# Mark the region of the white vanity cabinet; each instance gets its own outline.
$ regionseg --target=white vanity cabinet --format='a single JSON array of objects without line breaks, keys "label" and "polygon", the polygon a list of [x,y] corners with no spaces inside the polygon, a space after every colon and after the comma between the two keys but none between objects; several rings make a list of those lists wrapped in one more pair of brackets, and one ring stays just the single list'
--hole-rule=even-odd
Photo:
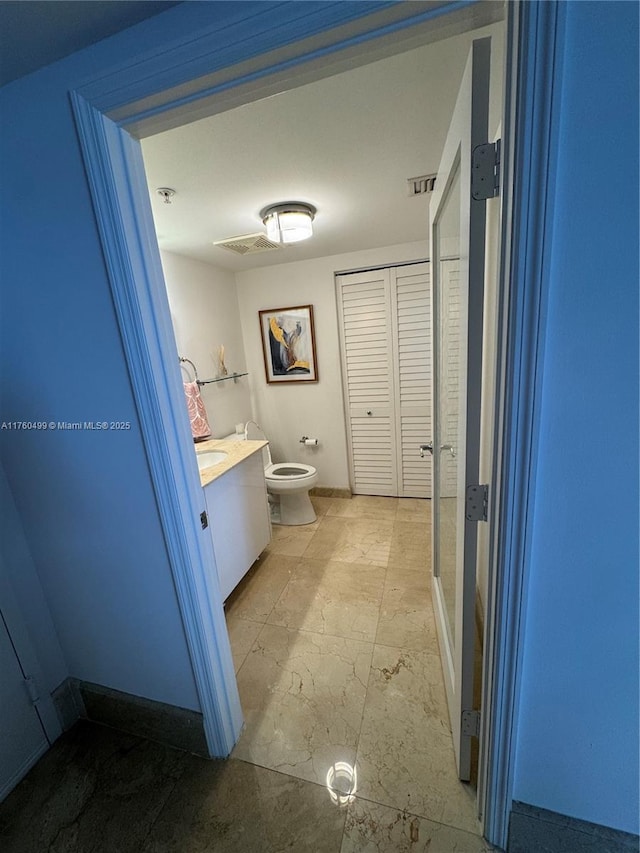
[{"label": "white vanity cabinet", "polygon": [[271,540],[271,526],[262,458],[262,453],[256,452],[244,459],[204,487],[207,511],[222,596],[225,600]]}]

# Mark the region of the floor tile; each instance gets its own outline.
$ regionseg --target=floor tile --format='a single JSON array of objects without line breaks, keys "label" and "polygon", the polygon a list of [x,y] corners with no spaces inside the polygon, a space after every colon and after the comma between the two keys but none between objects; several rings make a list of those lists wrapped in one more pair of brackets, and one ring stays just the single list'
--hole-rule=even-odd
[{"label": "floor tile", "polygon": [[478,836],[419,817],[413,814],[356,798],[348,807],[341,853],[455,853],[489,853],[495,849]]},{"label": "floor tile", "polygon": [[391,532],[393,527],[393,521],[382,519],[353,519],[326,516],[322,520],[305,553],[305,557],[315,557],[353,563],[359,563],[386,566],[389,558]]},{"label": "floor tile", "polygon": [[314,534],[317,530],[320,522],[316,521],[311,524],[298,526],[284,525],[273,525],[272,530],[272,539],[267,550],[270,555],[277,554],[291,556],[301,556],[306,550]]},{"label": "floor tile", "polygon": [[393,576],[387,578],[380,608],[380,613],[375,641],[380,644],[418,651],[430,651],[434,654],[438,654],[437,635],[430,591],[423,586],[409,586],[395,582]]},{"label": "floor tile", "polygon": [[423,524],[430,526],[431,522],[431,500],[427,499],[409,498],[398,499],[397,518],[398,521],[411,522]]},{"label": "floor tile", "polygon": [[298,562],[297,558],[285,555],[268,553],[262,555],[260,559],[245,576],[229,597],[225,605],[225,612],[227,617],[231,616],[257,622],[265,622],[279,596],[291,577],[294,569]]},{"label": "floor tile", "polygon": [[207,761],[186,755],[186,769],[180,783],[167,803],[140,853],[281,853],[286,850],[304,853],[339,853],[346,813],[333,805],[325,788],[237,760]]},{"label": "floor tile", "polygon": [[227,625],[236,675],[239,670],[263,627],[263,623],[254,622],[231,615],[227,616]]},{"label": "floor tile", "polygon": [[374,653],[357,754],[358,791],[363,798],[422,816],[434,821],[477,833],[479,828],[475,816],[475,791],[459,782],[456,771],[439,656],[423,652],[415,652],[375,645]]},{"label": "floor tile", "polygon": [[409,566],[401,562],[390,561],[386,573],[386,583],[387,587],[395,587],[401,589],[415,589],[425,592],[431,589],[431,559],[419,566],[409,564]]},{"label": "floor tile", "polygon": [[316,496],[311,495],[310,498],[317,516],[320,518],[325,515],[336,499],[330,497]]},{"label": "floor tile", "polygon": [[341,500],[336,499],[327,511],[327,515],[347,518],[374,519],[378,518],[390,521],[395,520],[397,512],[397,499],[385,497],[358,495],[354,495],[351,499]]},{"label": "floor tile", "polygon": [[348,638],[374,642],[384,584],[385,571],[382,567],[343,562],[302,558],[289,582],[283,591],[267,621],[271,624]]},{"label": "floor tile", "polygon": [[57,742],[0,807],[0,849],[5,853],[33,853],[43,851],[50,853],[139,853],[144,840],[182,773],[182,752],[103,727],[80,723]]},{"label": "floor tile", "polygon": [[397,540],[402,543],[411,544],[424,544],[431,542],[431,528],[429,523],[417,524],[411,521],[407,521],[405,516],[397,515],[393,530],[393,541]]},{"label": "floor tile", "polygon": [[325,785],[328,770],[337,762],[343,761],[353,765],[360,726],[372,653],[372,644],[266,625],[239,672],[238,683],[245,720],[245,728],[233,753],[234,757]]},{"label": "floor tile", "polygon": [[396,565],[415,568],[429,568],[431,561],[431,534],[428,525],[422,526],[418,524],[397,519],[394,525],[390,544],[389,565]]}]

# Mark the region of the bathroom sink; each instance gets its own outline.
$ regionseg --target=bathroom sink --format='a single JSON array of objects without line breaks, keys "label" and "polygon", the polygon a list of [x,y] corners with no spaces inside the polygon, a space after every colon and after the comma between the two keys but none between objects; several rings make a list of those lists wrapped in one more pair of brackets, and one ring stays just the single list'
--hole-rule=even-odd
[{"label": "bathroom sink", "polygon": [[198,467],[200,471],[206,468],[211,467],[225,460],[228,454],[222,451],[206,451],[208,452],[197,453],[196,455]]}]

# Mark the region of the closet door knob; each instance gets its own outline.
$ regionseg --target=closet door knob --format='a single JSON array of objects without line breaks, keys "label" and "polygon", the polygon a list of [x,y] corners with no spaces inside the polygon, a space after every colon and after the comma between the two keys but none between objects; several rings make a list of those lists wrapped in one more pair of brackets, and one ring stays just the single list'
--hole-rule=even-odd
[{"label": "closet door knob", "polygon": [[372,416],[372,410],[367,410],[366,414],[369,416]]}]

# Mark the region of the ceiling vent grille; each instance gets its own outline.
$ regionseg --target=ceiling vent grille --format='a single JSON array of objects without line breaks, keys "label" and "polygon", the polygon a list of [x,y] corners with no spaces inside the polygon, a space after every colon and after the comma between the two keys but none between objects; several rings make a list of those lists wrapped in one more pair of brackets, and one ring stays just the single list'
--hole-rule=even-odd
[{"label": "ceiling vent grille", "polygon": [[426,175],[414,177],[407,179],[408,191],[408,196],[417,196],[432,193],[434,190],[437,174],[433,174],[429,175]]},{"label": "ceiling vent grille", "polygon": [[220,241],[214,241],[214,245],[233,252],[238,255],[255,254],[274,250],[278,250],[282,248],[281,244],[271,241],[262,233],[254,233],[256,234],[243,235],[225,239]]}]

